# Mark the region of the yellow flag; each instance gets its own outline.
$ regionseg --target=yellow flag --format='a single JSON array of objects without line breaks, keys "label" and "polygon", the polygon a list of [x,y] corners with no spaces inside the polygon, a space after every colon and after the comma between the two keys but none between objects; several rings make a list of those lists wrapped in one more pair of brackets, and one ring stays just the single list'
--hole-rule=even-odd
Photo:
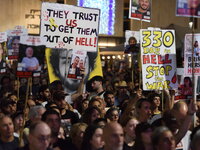
[{"label": "yellow flag", "polygon": [[92,77],[97,76],[102,76],[103,78],[102,66],[100,57],[99,48],[98,49],[98,53],[95,61],[95,65],[93,70],[91,72],[89,77],[89,81]]}]

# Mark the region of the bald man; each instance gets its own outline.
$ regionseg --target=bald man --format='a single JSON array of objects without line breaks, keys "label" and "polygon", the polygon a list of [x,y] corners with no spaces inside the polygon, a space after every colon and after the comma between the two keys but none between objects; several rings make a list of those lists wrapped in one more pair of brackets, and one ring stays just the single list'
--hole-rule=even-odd
[{"label": "bald man", "polygon": [[29,144],[19,150],[53,150],[49,148],[48,149],[51,139],[51,130],[47,124],[45,122],[41,121],[39,121],[32,123],[30,126],[30,132],[28,138]]},{"label": "bald man", "polygon": [[178,122],[179,125],[182,125],[184,121],[186,116],[187,116],[188,111],[188,107],[186,103],[184,101],[180,101],[176,103],[175,103],[173,107],[172,112],[173,116],[175,117]]},{"label": "bald man", "polygon": [[104,150],[121,150],[123,149],[124,137],[123,129],[119,123],[115,122],[111,122],[109,123],[104,127],[103,132],[103,139],[105,143]]}]

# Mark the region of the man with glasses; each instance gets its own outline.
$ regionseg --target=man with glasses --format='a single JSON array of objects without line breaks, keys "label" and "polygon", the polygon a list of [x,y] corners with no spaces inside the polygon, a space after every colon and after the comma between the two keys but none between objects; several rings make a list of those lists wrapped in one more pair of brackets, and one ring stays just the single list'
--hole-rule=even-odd
[{"label": "man with glasses", "polygon": [[51,130],[48,125],[44,122],[40,121],[36,122],[35,122],[31,124],[30,128],[30,132],[28,138],[28,140],[29,144],[24,147],[19,149],[20,150],[53,150],[50,148],[49,147],[51,139]]},{"label": "man with glasses", "polygon": [[61,126],[61,119],[60,115],[56,110],[51,109],[47,110],[44,114],[43,113],[42,120],[46,122],[51,129],[52,133],[51,140],[51,144],[53,148],[59,148],[61,150],[65,150],[66,148],[66,143],[67,145],[66,141],[60,138],[58,138],[59,130]]}]

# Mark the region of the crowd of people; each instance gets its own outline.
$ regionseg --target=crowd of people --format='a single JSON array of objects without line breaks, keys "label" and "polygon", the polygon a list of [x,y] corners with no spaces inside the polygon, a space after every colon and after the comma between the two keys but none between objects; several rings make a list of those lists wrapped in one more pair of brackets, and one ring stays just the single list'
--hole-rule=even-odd
[{"label": "crowd of people", "polygon": [[[190,150],[196,150],[200,147],[199,143],[200,137],[199,125],[200,110],[197,104],[193,100],[187,101],[174,101],[175,91],[171,90],[155,91],[142,91],[141,86],[139,71],[135,71],[134,82],[133,81],[131,68],[129,68],[126,62],[120,62],[120,64],[107,64],[103,71],[103,77],[99,76],[95,76],[88,81],[86,87],[86,91],[83,93],[83,82],[80,83],[79,89],[75,93],[71,94],[65,92],[63,84],[59,79],[51,83],[48,82],[48,77],[38,78],[34,77],[31,88],[28,90],[27,86],[29,84],[25,78],[19,81],[9,76],[5,76],[1,77],[0,102],[0,150],[166,150],[173,150],[177,149]],[[195,121],[194,125],[194,115],[196,112]]]}]

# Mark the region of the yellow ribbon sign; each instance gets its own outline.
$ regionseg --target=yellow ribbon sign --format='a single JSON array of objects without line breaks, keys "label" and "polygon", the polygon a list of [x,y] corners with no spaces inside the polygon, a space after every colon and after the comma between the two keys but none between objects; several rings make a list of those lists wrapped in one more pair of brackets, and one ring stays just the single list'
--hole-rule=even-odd
[{"label": "yellow ribbon sign", "polygon": [[51,30],[52,26],[57,27],[59,26],[55,24],[55,20],[52,18],[49,19],[50,24],[50,28]]}]

